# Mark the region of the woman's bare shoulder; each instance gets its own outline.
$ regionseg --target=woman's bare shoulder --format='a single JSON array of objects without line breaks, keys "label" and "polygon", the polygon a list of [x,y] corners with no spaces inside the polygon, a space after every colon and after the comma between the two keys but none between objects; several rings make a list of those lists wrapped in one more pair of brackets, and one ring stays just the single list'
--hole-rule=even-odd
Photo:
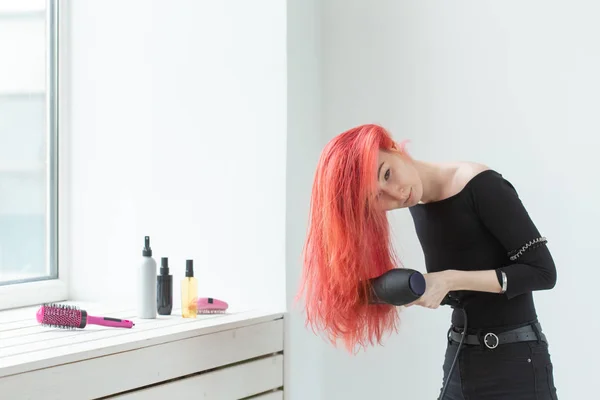
[{"label": "woman's bare shoulder", "polygon": [[462,188],[477,175],[481,173],[490,169],[487,165],[481,163],[471,162],[462,162],[458,164],[454,178],[454,183],[457,187]]}]

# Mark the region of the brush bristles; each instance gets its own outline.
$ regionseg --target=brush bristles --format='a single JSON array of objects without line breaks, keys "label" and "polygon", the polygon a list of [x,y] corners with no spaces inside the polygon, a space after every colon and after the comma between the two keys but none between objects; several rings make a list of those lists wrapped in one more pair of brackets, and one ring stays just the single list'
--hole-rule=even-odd
[{"label": "brush bristles", "polygon": [[197,313],[198,315],[207,314],[225,314],[226,312],[226,310],[198,310]]},{"label": "brush bristles", "polygon": [[64,329],[76,329],[80,327],[82,316],[82,312],[78,307],[64,304],[46,303],[41,307],[42,314],[40,323],[44,326],[48,327]]}]

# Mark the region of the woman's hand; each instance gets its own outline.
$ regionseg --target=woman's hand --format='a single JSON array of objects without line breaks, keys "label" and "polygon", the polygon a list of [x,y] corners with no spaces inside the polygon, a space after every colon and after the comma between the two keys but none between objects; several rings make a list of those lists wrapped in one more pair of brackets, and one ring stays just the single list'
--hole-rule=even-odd
[{"label": "woman's hand", "polygon": [[423,275],[426,282],[426,291],[419,299],[407,305],[408,308],[413,305],[417,305],[432,309],[437,309],[443,300],[451,289],[451,282],[449,274],[449,271],[442,271],[440,272],[428,273]]},{"label": "woman's hand", "polygon": [[426,282],[426,290],[422,297],[406,306],[419,305],[428,308],[435,309],[439,307],[441,303],[449,292],[465,290],[493,293],[502,293],[502,288],[497,277],[495,270],[470,271],[450,270],[446,270],[438,272],[423,274]]}]

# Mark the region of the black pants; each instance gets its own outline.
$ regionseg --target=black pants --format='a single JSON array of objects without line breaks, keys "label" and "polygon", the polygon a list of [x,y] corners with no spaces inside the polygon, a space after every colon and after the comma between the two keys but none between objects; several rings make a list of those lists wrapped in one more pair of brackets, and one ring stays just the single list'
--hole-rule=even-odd
[{"label": "black pants", "polygon": [[[553,377],[553,367],[547,343],[533,341],[505,344],[501,345],[493,349],[475,345],[463,345],[445,394],[444,398],[439,400],[558,400]],[[447,348],[443,367],[445,384],[451,366],[458,347],[458,343],[450,341]]]}]

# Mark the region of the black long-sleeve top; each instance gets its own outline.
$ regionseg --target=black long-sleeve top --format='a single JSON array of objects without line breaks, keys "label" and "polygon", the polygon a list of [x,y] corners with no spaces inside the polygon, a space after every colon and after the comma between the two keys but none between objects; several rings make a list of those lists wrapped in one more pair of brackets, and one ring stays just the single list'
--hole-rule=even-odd
[{"label": "black long-sleeve top", "polygon": [[[502,294],[470,291],[462,291],[453,293],[463,300],[468,318],[468,326],[475,330],[483,328],[510,328],[538,320],[532,295],[532,291],[552,289],[556,281],[556,268],[546,243],[528,246],[530,242],[542,237],[521,201],[513,185],[493,169],[476,174],[458,194],[440,201],[416,205],[410,208],[419,240],[423,249],[427,272],[435,272],[450,269],[470,271],[479,270],[495,270],[501,285],[502,281],[501,270],[505,273],[507,280],[507,291]],[[456,309],[452,315],[452,324],[459,327],[463,326],[463,313]],[[525,247],[516,257],[512,262],[509,257]]]}]

